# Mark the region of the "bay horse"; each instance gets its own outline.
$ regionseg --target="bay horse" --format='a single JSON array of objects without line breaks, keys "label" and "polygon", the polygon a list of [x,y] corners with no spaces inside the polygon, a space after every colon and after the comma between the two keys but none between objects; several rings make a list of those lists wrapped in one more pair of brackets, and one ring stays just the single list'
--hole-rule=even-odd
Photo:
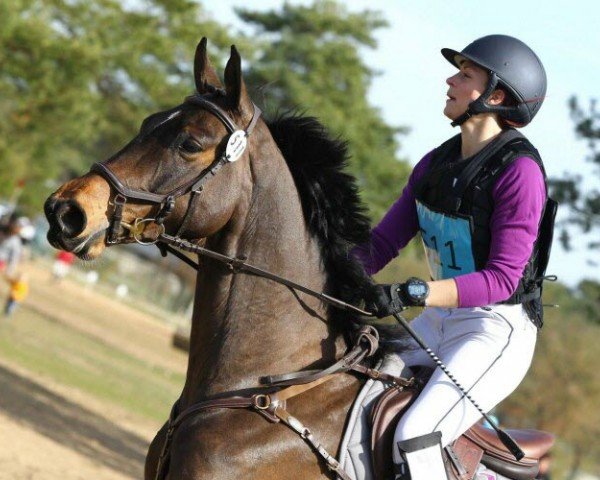
[{"label": "bay horse", "polygon": [[[306,286],[357,303],[372,282],[349,253],[354,245],[368,241],[369,223],[359,199],[355,179],[343,171],[348,160],[345,143],[331,138],[315,118],[294,116],[267,123],[249,97],[243,80],[240,56],[233,45],[225,70],[223,85],[206,55],[206,38],[196,48],[194,71],[196,92],[177,107],[146,117],[138,134],[124,148],[86,174],[64,184],[46,200],[45,210],[50,226],[48,241],[55,247],[76,253],[83,260],[98,258],[107,246],[135,241],[151,243],[157,230],[236,258],[242,257]],[[180,412],[209,399],[220,399],[225,392],[245,392],[256,387],[260,376],[327,367],[348,351],[347,337],[355,322],[318,300],[256,276],[235,275],[225,265],[207,258],[199,259],[187,373],[182,393],[174,409]],[[145,466],[146,480],[162,477],[157,472],[165,467],[164,479],[302,479],[333,478],[321,460],[294,431],[244,409],[210,409],[185,418],[174,432],[163,426],[150,445]],[[306,424],[329,452],[337,453],[349,409],[362,381],[353,375],[336,375],[333,379],[287,401],[287,409]],[[167,468],[158,459],[168,443]],[[234,151],[237,161],[223,161]]]}]

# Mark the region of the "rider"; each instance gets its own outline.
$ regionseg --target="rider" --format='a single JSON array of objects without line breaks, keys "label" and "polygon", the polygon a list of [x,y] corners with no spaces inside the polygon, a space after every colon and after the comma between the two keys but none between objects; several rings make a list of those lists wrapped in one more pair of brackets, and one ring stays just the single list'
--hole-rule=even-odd
[{"label": "rider", "polygon": [[[381,318],[409,306],[428,307],[412,323],[413,327],[484,411],[490,410],[513,391],[523,379],[531,363],[538,329],[542,325],[541,288],[551,240],[555,205],[547,196],[544,167],[537,151],[515,128],[527,125],[538,112],[546,92],[546,74],[540,60],[530,48],[518,39],[503,35],[489,35],[474,41],[461,52],[442,48],[442,55],[459,70],[446,81],[448,88],[444,113],[461,132],[423,157],[415,167],[402,194],[373,231],[370,242],[354,250],[370,275],[380,271],[419,231],[423,241],[431,277],[429,282],[413,278],[402,284],[381,285],[371,303],[372,312]],[[474,424],[482,416],[438,367],[417,399],[402,417],[395,431],[393,456],[397,479],[446,479],[441,450]],[[411,339],[403,342],[401,357],[407,366],[436,366],[425,352]]]}]

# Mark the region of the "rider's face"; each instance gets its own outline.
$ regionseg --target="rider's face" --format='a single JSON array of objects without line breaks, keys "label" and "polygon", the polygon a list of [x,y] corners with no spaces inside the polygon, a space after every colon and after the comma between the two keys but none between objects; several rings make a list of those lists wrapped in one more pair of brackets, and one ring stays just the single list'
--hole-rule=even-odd
[{"label": "rider's face", "polygon": [[466,111],[469,103],[477,99],[484,91],[488,82],[488,75],[487,71],[466,59],[459,60],[460,69],[456,74],[448,78],[446,82],[449,87],[447,92],[448,98],[443,112],[445,116],[452,120],[457,118]]}]

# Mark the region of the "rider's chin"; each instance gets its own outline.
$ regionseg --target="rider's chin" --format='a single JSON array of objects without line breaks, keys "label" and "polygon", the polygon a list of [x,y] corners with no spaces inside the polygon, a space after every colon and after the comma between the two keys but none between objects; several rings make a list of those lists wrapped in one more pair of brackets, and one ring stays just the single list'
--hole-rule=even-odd
[{"label": "rider's chin", "polygon": [[448,119],[453,120],[459,116],[454,110],[455,110],[452,105],[448,104],[446,104],[443,110],[443,113]]}]

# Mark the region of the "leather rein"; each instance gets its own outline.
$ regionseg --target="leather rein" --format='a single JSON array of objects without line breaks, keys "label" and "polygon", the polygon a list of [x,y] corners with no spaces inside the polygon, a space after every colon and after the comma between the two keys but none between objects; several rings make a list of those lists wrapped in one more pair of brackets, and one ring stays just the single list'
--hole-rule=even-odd
[{"label": "leather rein", "polygon": [[[164,194],[132,189],[124,185],[108,166],[102,163],[95,163],[91,168],[91,172],[101,175],[117,192],[113,200],[114,210],[108,229],[106,242],[114,245],[131,236],[140,244],[157,244],[164,256],[167,250],[196,269],[200,266],[175,248],[205,256],[226,264],[233,273],[245,273],[268,279],[284,285],[290,289],[301,303],[296,290],[315,297],[328,304],[367,317],[373,317],[371,313],[321,292],[316,291],[246,262],[242,257],[236,258],[210,250],[180,238],[190,216],[195,196],[201,192],[204,185],[211,178],[225,165],[238,160],[245,151],[247,140],[262,113],[255,105],[253,116],[246,130],[240,130],[224,111],[213,102],[199,95],[187,97],[186,102],[198,105],[215,115],[223,124],[230,134],[225,151],[197,176],[180,186]],[[330,470],[344,480],[351,480],[334,456],[329,454],[308,428],[286,410],[286,401],[330,380],[337,374],[353,371],[401,387],[413,385],[414,380],[396,377],[365,366],[360,363],[375,353],[379,345],[379,334],[373,326],[364,325],[358,332],[353,346],[348,353],[332,365],[322,370],[306,370],[282,375],[261,377],[259,381],[262,386],[238,392],[228,392],[197,402],[179,413],[179,399],[173,406],[167,424],[167,432],[158,462],[155,480],[164,480],[168,473],[171,443],[174,433],[183,422],[207,410],[218,409],[245,409],[259,413],[271,423],[282,422],[295,432],[323,459]],[[154,218],[138,218],[131,225],[122,221],[123,207],[130,199],[158,205],[158,212]],[[189,193],[191,195],[183,221],[174,237],[165,232],[164,221],[174,208],[176,199]],[[158,225],[158,233],[150,242],[141,238],[148,224]],[[128,230],[127,235],[123,236],[124,230]]]}]

